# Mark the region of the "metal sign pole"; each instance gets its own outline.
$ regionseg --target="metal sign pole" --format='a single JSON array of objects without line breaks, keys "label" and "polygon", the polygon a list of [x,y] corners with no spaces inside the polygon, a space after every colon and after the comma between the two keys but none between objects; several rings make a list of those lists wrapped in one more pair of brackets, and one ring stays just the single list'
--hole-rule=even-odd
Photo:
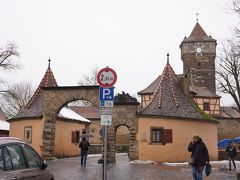
[{"label": "metal sign pole", "polygon": [[105,124],[104,129],[104,159],[103,168],[104,166],[103,180],[107,180],[106,168],[107,166],[107,127]]},{"label": "metal sign pole", "polygon": [[114,94],[114,89],[113,85],[115,84],[117,79],[117,75],[115,71],[107,66],[107,67],[100,70],[97,75],[97,82],[98,82],[100,86],[99,90],[99,94],[100,108],[102,108],[100,112],[101,114],[101,125],[105,126],[104,127],[104,153],[103,172],[103,180],[107,180],[107,176],[106,172],[107,166],[107,126],[110,126],[112,123],[113,104]]}]

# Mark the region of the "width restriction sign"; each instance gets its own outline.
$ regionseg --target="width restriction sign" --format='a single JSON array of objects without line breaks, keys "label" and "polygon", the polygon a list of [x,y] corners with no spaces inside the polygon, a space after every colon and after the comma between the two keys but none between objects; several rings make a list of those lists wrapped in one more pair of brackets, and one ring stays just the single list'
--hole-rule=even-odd
[{"label": "width restriction sign", "polygon": [[97,76],[97,80],[100,86],[106,88],[112,87],[116,82],[117,78],[117,74],[116,73],[112,68],[107,67],[102,69],[98,72]]}]

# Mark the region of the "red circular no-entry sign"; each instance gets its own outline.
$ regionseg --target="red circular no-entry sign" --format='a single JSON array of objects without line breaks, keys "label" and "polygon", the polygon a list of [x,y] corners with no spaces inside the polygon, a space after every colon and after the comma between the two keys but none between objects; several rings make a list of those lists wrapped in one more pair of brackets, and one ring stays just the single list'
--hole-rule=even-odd
[{"label": "red circular no-entry sign", "polygon": [[112,68],[107,67],[102,69],[98,72],[97,76],[97,80],[100,86],[104,88],[108,88],[113,86],[116,82],[117,78],[117,74],[116,73]]}]

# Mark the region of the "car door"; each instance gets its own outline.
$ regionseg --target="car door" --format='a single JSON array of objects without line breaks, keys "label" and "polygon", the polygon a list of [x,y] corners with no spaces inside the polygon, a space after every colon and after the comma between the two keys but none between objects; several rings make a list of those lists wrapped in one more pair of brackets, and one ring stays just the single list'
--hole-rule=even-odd
[{"label": "car door", "polygon": [[[47,171],[40,169],[41,165],[42,165],[42,161],[38,154],[31,148],[28,146],[24,144],[8,144],[1,149],[3,149],[2,153],[3,153],[4,162],[4,166],[5,172],[3,176],[6,179],[15,180],[19,179],[24,180],[46,180],[51,179],[51,175]],[[31,158],[29,154],[31,154]]]},{"label": "car door", "polygon": [[51,173],[47,170],[45,168],[47,167],[43,167],[43,161],[36,151],[33,148],[26,144],[21,144],[21,149],[22,147],[23,151],[27,164],[27,165],[32,171],[32,177],[34,177],[34,180],[49,180],[53,179],[53,177]]},{"label": "car door", "polygon": [[19,179],[31,180],[31,172],[27,171],[25,171],[27,167],[26,164],[23,153],[20,147],[16,144],[8,144],[10,145],[3,146],[2,149],[3,159],[4,165],[4,169],[5,171],[3,175],[4,179],[12,179],[10,180]]}]

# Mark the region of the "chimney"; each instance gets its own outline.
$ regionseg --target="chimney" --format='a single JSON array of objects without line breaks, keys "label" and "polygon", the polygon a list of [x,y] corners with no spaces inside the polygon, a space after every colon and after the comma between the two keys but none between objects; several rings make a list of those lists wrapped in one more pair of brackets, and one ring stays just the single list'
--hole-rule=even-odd
[{"label": "chimney", "polygon": [[182,89],[184,93],[187,97],[190,97],[189,82],[189,80],[186,73],[184,76],[184,77],[181,78],[180,82]]}]

